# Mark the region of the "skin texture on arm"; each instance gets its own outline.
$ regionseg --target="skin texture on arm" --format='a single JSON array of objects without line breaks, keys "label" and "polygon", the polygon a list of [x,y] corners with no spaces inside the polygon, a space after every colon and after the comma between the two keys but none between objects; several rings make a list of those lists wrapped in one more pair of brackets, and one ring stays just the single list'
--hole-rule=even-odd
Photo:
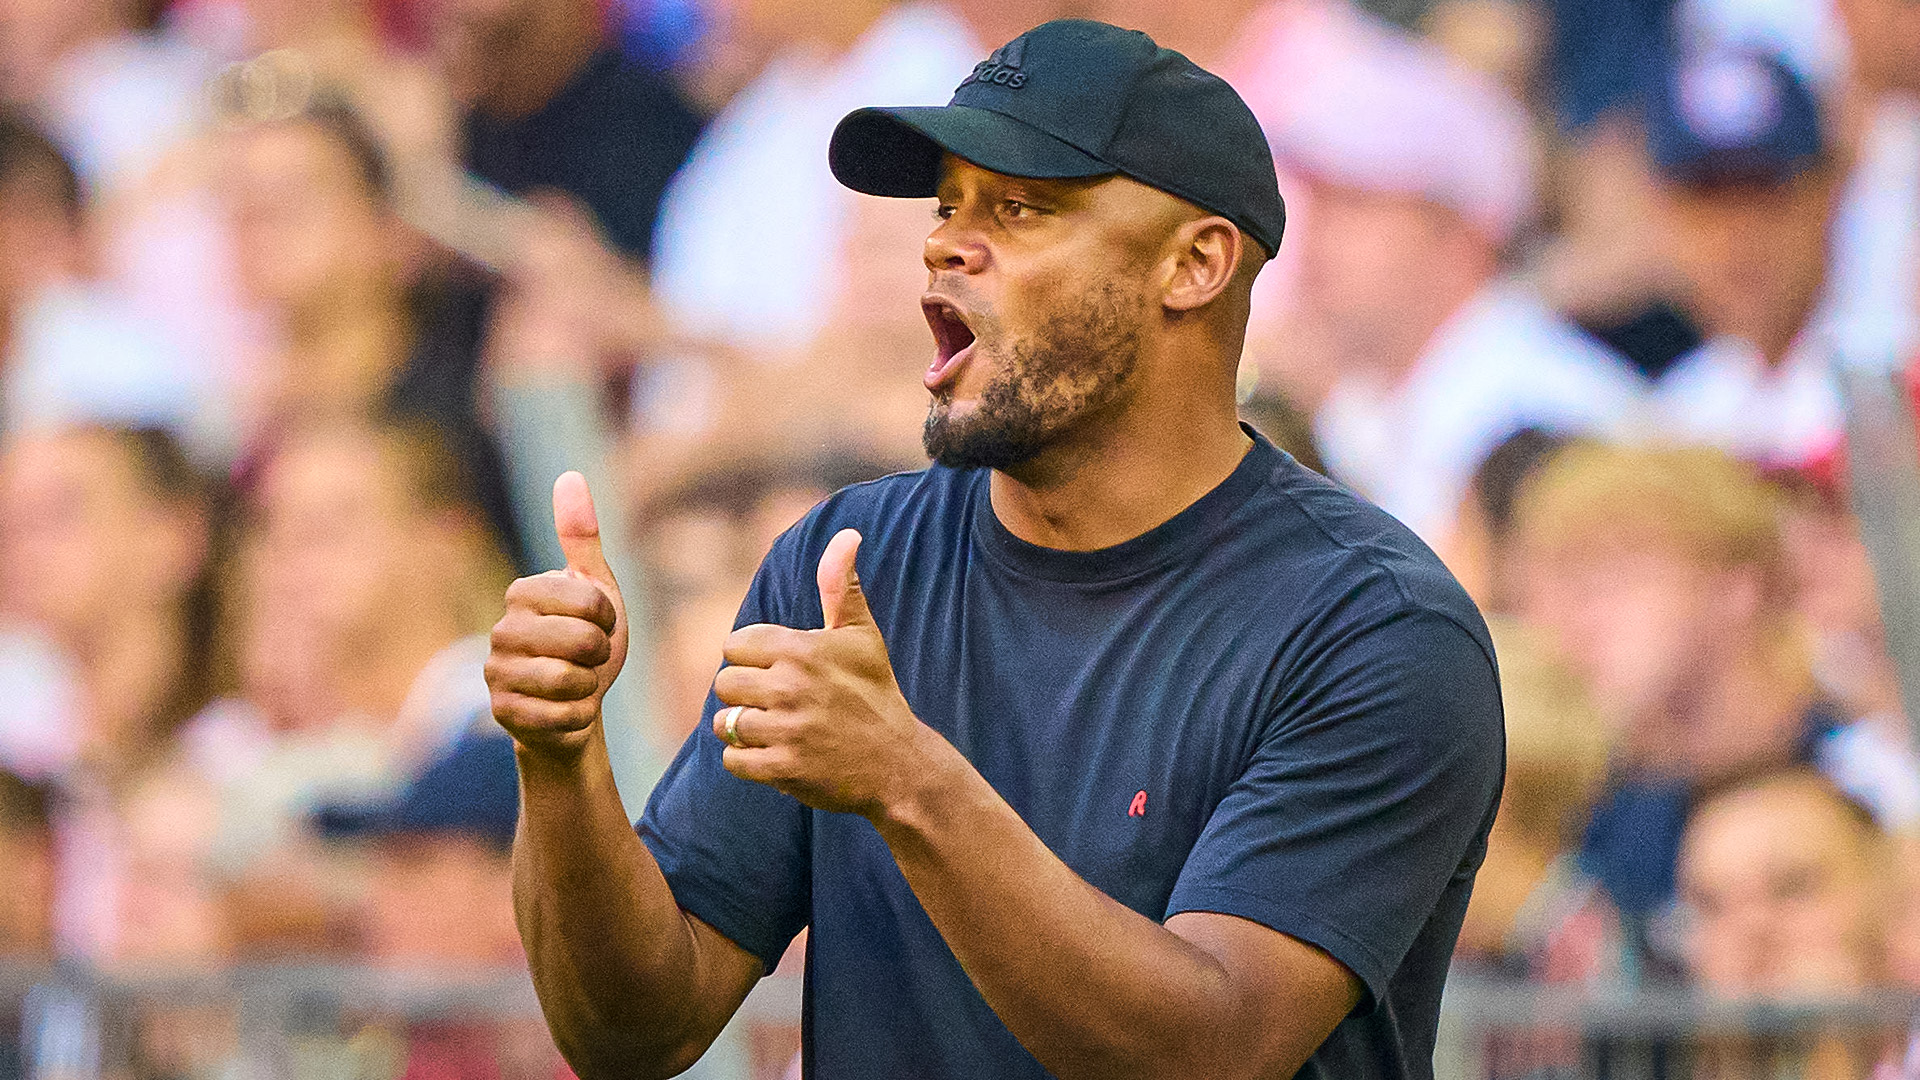
[{"label": "skin texture on arm", "polygon": [[[853,560],[860,536],[848,529],[831,541],[818,571],[827,629],[812,632],[758,624],[734,632],[715,692],[724,703],[743,706],[723,762],[736,775],[770,785],[819,809],[862,814],[873,821],[917,897],[986,1001],[1031,1054],[1062,1079],[1129,1076],[1234,1078],[1293,1075],[1360,998],[1359,980],[1331,956],[1264,926],[1228,915],[1187,912],[1160,925],[1105,896],[1057,858],[953,746],[913,716],[894,679],[884,644],[860,591]],[[725,710],[715,718],[715,734],[724,734]]]},{"label": "skin texture on arm", "polygon": [[518,580],[508,592],[506,613],[495,627],[487,672],[495,717],[515,738],[521,781],[521,813],[513,860],[515,913],[540,999],[556,1042],[582,1080],[604,1077],[670,1076],[689,1067],[715,1038],[762,972],[761,961],[679,908],[659,867],[631,826],[615,789],[600,720],[601,701],[627,652],[626,613],[600,547],[598,527],[584,478],[569,472],[554,486],[555,523],[568,568]]}]

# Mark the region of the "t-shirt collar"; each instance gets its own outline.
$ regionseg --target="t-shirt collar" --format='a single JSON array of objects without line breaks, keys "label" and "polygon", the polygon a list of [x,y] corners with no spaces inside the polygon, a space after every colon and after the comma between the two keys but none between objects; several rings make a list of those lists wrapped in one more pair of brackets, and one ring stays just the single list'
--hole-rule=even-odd
[{"label": "t-shirt collar", "polygon": [[993,511],[989,491],[989,470],[980,468],[973,488],[972,531],[976,543],[994,561],[1028,577],[1070,584],[1113,583],[1163,566],[1213,540],[1240,506],[1267,480],[1284,455],[1263,436],[1243,423],[1241,427],[1254,442],[1230,475],[1195,502],[1160,525],[1119,544],[1091,551],[1073,551],[1050,548],[1024,541],[1008,530]]}]

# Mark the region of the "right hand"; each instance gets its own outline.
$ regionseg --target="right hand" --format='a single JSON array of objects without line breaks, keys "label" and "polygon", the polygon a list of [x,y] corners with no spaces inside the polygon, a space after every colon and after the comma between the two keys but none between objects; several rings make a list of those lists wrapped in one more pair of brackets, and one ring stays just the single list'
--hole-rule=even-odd
[{"label": "right hand", "polygon": [[571,470],[556,480],[553,497],[556,530],[567,568],[517,579],[506,593],[506,611],[491,633],[491,650],[485,669],[494,717],[521,747],[531,750],[577,752],[587,745],[601,716],[601,701],[623,665],[629,641],[627,617],[620,592],[602,551],[597,519],[585,478]]}]

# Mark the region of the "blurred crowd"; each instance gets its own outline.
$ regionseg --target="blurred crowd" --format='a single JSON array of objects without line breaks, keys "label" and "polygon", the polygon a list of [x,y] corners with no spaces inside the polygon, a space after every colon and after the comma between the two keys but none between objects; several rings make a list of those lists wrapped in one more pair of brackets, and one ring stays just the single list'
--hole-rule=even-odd
[{"label": "blurred crowd", "polygon": [[[507,857],[517,814],[512,746],[487,715],[484,637],[511,577],[560,565],[547,494],[562,469],[588,473],[634,618],[635,653],[607,709],[617,777],[631,812],[699,715],[747,579],[771,540],[832,489],[921,463],[922,245],[932,207],[850,194],[826,170],[833,123],[863,104],[940,104],[989,49],[1045,18],[1083,15],[1145,30],[1231,81],[1267,128],[1291,218],[1279,258],[1262,274],[1240,388],[1246,422],[1402,519],[1445,558],[1494,623],[1508,703],[1509,779],[1457,959],[1462,971],[1600,989],[1674,983],[1725,996],[1820,997],[1920,986],[1920,773],[1846,462],[1848,318],[1896,324],[1920,311],[1920,268],[1873,260],[1920,223],[1920,3],[1907,0],[0,0],[0,957],[135,972],[322,960],[438,972],[516,965]],[[559,1059],[443,1024],[398,1043],[385,1076],[560,1076]],[[234,1052],[230,1021],[155,1006],[133,1024],[130,1076],[214,1076]],[[1896,1047],[1824,1046],[1807,1076],[1899,1068]],[[0,1076],[49,1073],[52,1052],[0,1022]]]}]

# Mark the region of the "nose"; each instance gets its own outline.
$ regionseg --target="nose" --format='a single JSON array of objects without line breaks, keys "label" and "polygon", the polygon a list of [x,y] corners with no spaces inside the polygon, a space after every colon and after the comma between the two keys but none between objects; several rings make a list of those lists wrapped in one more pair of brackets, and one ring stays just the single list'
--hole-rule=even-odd
[{"label": "nose", "polygon": [[924,250],[924,261],[929,271],[935,273],[946,272],[977,273],[986,268],[988,261],[988,249],[977,233],[963,225],[957,215],[940,222],[927,239]]}]

